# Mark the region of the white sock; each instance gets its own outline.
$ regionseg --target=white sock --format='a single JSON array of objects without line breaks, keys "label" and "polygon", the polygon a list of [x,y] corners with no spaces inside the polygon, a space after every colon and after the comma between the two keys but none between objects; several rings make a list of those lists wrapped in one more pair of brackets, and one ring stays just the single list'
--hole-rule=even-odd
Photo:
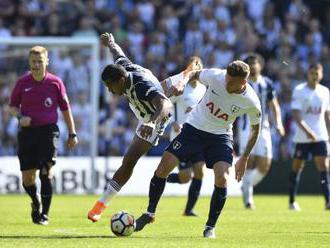
[{"label": "white sock", "polygon": [[102,196],[99,199],[99,201],[104,203],[107,207],[108,205],[110,200],[119,192],[121,188],[119,184],[115,181],[112,179],[107,183],[106,187],[105,191],[104,191]]},{"label": "white sock", "polygon": [[261,180],[266,176],[260,172],[256,167],[254,170],[253,168],[252,175],[252,185],[255,186],[261,182]]},{"label": "white sock", "polygon": [[243,178],[242,185],[243,196],[245,204],[249,203],[253,204],[253,186],[252,182],[253,180],[253,170],[249,169],[247,169]]}]

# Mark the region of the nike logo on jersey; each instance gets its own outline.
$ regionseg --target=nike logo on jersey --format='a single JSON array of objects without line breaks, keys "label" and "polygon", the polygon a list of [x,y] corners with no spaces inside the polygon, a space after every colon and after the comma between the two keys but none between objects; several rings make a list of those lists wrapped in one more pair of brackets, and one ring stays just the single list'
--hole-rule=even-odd
[{"label": "nike logo on jersey", "polygon": [[212,93],[218,96],[220,96],[218,93],[213,90],[211,90]]},{"label": "nike logo on jersey", "polygon": [[23,91],[27,92],[31,90],[33,88],[31,87],[29,88],[27,88]]},{"label": "nike logo on jersey", "polygon": [[210,102],[205,105],[209,108],[211,114],[220,119],[222,119],[226,121],[228,121],[229,117],[229,115],[221,110],[221,109],[215,106],[213,102]]}]

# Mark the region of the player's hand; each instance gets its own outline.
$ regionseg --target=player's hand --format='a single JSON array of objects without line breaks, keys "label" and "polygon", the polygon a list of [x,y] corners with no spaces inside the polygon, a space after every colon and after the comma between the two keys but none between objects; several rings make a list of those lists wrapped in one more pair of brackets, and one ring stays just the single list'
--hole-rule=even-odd
[{"label": "player's hand", "polygon": [[241,156],[237,161],[235,165],[235,179],[239,182],[240,182],[244,175],[247,165],[248,158],[244,156]]},{"label": "player's hand", "polygon": [[67,146],[70,150],[74,148],[78,143],[78,139],[77,137],[71,138],[69,137],[67,140]]},{"label": "player's hand", "polygon": [[314,132],[310,131],[306,133],[308,139],[312,140],[312,142],[318,141],[317,140],[317,138]]},{"label": "player's hand", "polygon": [[148,123],[146,123],[142,125],[141,126],[138,131],[139,131],[140,134],[142,138],[143,138],[147,139],[151,137],[154,129],[156,125],[151,122]]},{"label": "player's hand", "polygon": [[283,136],[281,137],[285,136],[285,130],[282,124],[277,126],[276,127],[277,132],[281,135],[279,136]]},{"label": "player's hand", "polygon": [[31,123],[32,119],[30,117],[26,116],[22,116],[19,121],[20,126],[23,127],[27,127],[31,125]]},{"label": "player's hand", "polygon": [[172,85],[169,90],[168,93],[169,97],[172,96],[177,96],[182,95],[185,87],[185,85],[183,81],[179,81],[176,85]]},{"label": "player's hand", "polygon": [[103,45],[107,47],[111,45],[111,44],[115,42],[113,35],[110,33],[106,33],[108,32],[104,33],[100,35],[100,39]]},{"label": "player's hand", "polygon": [[173,122],[172,125],[173,130],[177,133],[180,133],[182,128],[183,127],[176,122]]}]

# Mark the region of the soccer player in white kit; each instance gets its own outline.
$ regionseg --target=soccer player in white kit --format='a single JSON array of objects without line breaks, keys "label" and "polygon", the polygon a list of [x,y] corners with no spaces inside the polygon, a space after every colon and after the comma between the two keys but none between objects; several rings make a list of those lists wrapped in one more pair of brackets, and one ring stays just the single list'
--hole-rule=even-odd
[{"label": "soccer player in white kit", "polygon": [[310,65],[307,77],[308,78],[307,83],[303,83],[296,86],[293,92],[291,105],[293,118],[297,126],[294,138],[295,146],[294,157],[289,178],[289,208],[292,210],[299,211],[300,207],[295,200],[297,192],[300,175],[304,165],[305,160],[309,159],[310,155],[313,157],[315,165],[320,174],[320,180],[323,193],[325,200],[325,205],[326,209],[330,209],[329,194],[329,177],[328,173],[329,169],[328,148],[330,116],[329,117],[330,106],[329,89],[326,87],[320,84],[323,76],[323,66],[319,63]]},{"label": "soccer player in white kit", "polygon": [[[247,169],[242,181],[242,189],[244,205],[248,209],[254,209],[255,207],[253,199],[253,187],[257,185],[266,175],[270,169],[272,157],[272,146],[270,124],[269,118],[272,113],[276,130],[278,131],[279,135],[284,136],[285,132],[281,118],[281,113],[275,91],[272,85],[272,81],[268,78],[260,74],[264,65],[264,59],[258,54],[254,53],[250,53],[245,56],[244,60],[250,67],[250,74],[248,80],[249,84],[251,85],[257,94],[261,103],[262,115],[263,115],[260,134],[257,142],[251,153],[251,155],[248,161]],[[250,130],[249,120],[246,114],[239,119],[238,128],[240,151],[244,151]]]},{"label": "soccer player in white kit", "polygon": [[[198,153],[187,161],[180,161],[178,166],[179,172],[177,173],[171,173],[167,178],[167,183],[177,183],[182,184],[187,183],[191,180],[190,186],[189,186],[187,203],[183,213],[184,216],[197,216],[193,209],[199,197],[202,184],[204,161],[202,154]],[[170,98],[174,106],[173,121],[171,124],[170,141],[171,141],[181,132],[182,126],[185,122],[193,109],[198,103],[204,95],[207,87],[196,80],[190,80],[186,86],[182,95],[178,96],[174,96]],[[202,69],[203,65],[201,60],[198,56],[193,56],[188,60],[188,65],[196,61],[198,65],[194,68],[198,69]],[[183,79],[182,73],[169,78],[171,80],[170,84],[174,85]]]},{"label": "soccer player in white kit", "polygon": [[233,61],[228,65],[226,70],[216,69],[206,69],[194,71],[176,86],[177,91],[183,91],[184,85],[191,79],[198,80],[208,87],[203,98],[193,110],[189,116],[187,121],[183,126],[181,133],[172,141],[165,151],[152,179],[151,178],[149,193],[149,203],[147,211],[136,220],[136,231],[141,231],[145,225],[154,221],[156,209],[157,205],[164,190],[168,174],[178,165],[179,161],[184,161],[196,154],[202,152],[206,162],[206,166],[214,171],[215,178],[214,183],[214,189],[211,200],[209,214],[203,234],[204,238],[215,238],[215,226],[218,218],[225,203],[227,194],[227,180],[229,169],[233,160],[233,148],[232,125],[237,117],[246,113],[249,115],[252,127],[248,143],[244,152],[235,165],[236,180],[240,181],[244,174],[249,156],[252,149],[255,144],[259,134],[261,118],[261,109],[260,102],[255,92],[249,84],[247,84],[247,79],[250,71],[248,65],[242,61]]}]

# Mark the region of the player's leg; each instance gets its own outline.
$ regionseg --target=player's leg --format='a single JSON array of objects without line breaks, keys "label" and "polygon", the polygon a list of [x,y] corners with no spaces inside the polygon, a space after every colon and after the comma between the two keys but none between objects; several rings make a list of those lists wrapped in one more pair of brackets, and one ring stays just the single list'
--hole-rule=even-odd
[{"label": "player's leg", "polygon": [[50,125],[43,128],[39,135],[38,153],[39,167],[40,169],[39,176],[41,188],[40,190],[41,194],[42,209],[41,216],[41,220],[42,224],[47,225],[48,223],[48,216],[53,194],[53,187],[52,182],[53,178],[52,169],[56,162],[58,144],[59,140],[59,129],[57,125]]},{"label": "player's leg", "polygon": [[31,199],[32,200],[31,207],[32,208],[31,213],[32,222],[36,224],[40,224],[41,217],[40,214],[40,207],[41,205],[38,193],[37,194],[36,177],[36,172],[38,167],[37,154],[37,149],[31,149],[31,147],[36,147],[35,139],[34,134],[30,129],[23,129],[18,132],[18,156],[20,164],[20,168],[22,175],[22,184],[24,189]]},{"label": "player's leg", "polygon": [[296,145],[295,143],[295,148],[293,158],[292,167],[289,176],[289,209],[297,211],[301,210],[299,205],[298,204],[295,199],[298,189],[300,178],[301,173],[303,169],[305,160],[307,160],[309,156],[311,147],[309,143],[297,143]]},{"label": "player's leg", "polygon": [[227,196],[227,179],[229,175],[229,167],[232,165],[227,162],[221,161],[215,163],[213,167],[215,178],[215,183],[214,188],[211,199],[209,212],[208,219],[206,223],[206,227],[203,234],[207,238],[215,238],[215,231],[214,229],[218,219],[225,204]]},{"label": "player's leg", "polygon": [[206,166],[213,169],[215,178],[214,183],[214,188],[211,199],[208,219],[206,223],[205,228],[203,235],[206,238],[215,238],[215,226],[223,208],[225,204],[227,196],[227,180],[229,173],[229,168],[232,164],[233,160],[233,143],[229,135],[223,135],[219,136],[215,136],[208,138],[208,144],[207,148],[203,154],[205,158]]},{"label": "player's leg", "polygon": [[160,199],[163,193],[165,186],[166,182],[166,178],[172,170],[176,167],[179,162],[178,158],[173,154],[171,152],[165,151],[162,157],[161,161],[156,170],[153,177],[150,182],[149,193],[149,201],[148,205],[147,212],[141,216],[136,220],[136,227],[135,231],[141,231],[145,225],[150,223],[154,221],[157,206]]},{"label": "player's leg", "polygon": [[23,188],[24,188],[26,192],[30,197],[32,201],[31,205],[32,211],[31,209],[31,214],[32,222],[36,224],[40,224],[41,219],[40,212],[40,206],[41,206],[39,197],[37,192],[36,181],[36,169],[30,169],[28,170],[23,170],[22,173]]},{"label": "player's leg", "polygon": [[323,141],[314,144],[312,149],[312,153],[314,160],[315,165],[320,174],[320,182],[323,194],[325,199],[326,209],[330,209],[330,202],[329,175],[329,161],[328,154],[329,154],[328,150],[328,146],[327,142]]},{"label": "player's leg", "polygon": [[178,166],[179,172],[169,174],[167,178],[167,182],[172,183],[184,184],[189,182],[191,180],[192,176],[192,170],[189,165],[189,162],[180,162]]},{"label": "player's leg", "polygon": [[187,161],[187,157],[188,158],[197,153],[201,152],[202,143],[198,135],[200,131],[193,127],[188,124],[184,124],[181,132],[169,145],[166,149],[152,179],[151,179],[149,191],[149,202],[147,212],[141,216],[136,220],[136,231],[139,231],[143,229],[145,225],[152,222],[154,218],[156,210],[157,205],[162,194],[166,183],[166,178],[173,169],[178,165],[179,161]]},{"label": "player's leg", "polygon": [[296,197],[298,189],[300,178],[301,173],[303,169],[305,160],[297,159],[293,159],[291,171],[289,177],[289,209],[297,211],[300,211],[300,207],[296,201]]},{"label": "player's leg", "polygon": [[330,211],[330,200],[329,177],[328,173],[329,167],[328,168],[329,161],[328,157],[320,156],[315,156],[314,159],[315,164],[320,174],[320,181],[323,194],[325,199],[326,209],[329,209]]},{"label": "player's leg", "polygon": [[197,216],[197,215],[193,210],[194,207],[199,197],[202,184],[203,174],[204,161],[198,161],[194,163],[193,164],[192,168],[193,172],[193,176],[188,192],[188,198],[184,213],[185,216]]},{"label": "player's leg", "polygon": [[135,135],[131,144],[128,149],[128,150],[123,159],[122,165],[118,168],[113,177],[113,178],[108,181],[103,194],[95,204],[93,208],[88,212],[88,217],[91,221],[95,222],[99,220],[106,207],[108,207],[110,201],[120,190],[122,186],[124,186],[131,176],[134,168],[137,162],[143,155],[149,151],[152,146],[150,142],[146,141]]},{"label": "player's leg", "polygon": [[241,187],[244,205],[247,209],[254,209],[253,196],[253,172],[255,169],[255,159],[256,159],[254,155],[251,155],[248,160],[246,172],[245,173],[242,180],[242,187]]},{"label": "player's leg", "polygon": [[47,163],[40,171],[39,176],[41,184],[41,197],[42,207],[41,218],[42,224],[47,225],[48,223],[48,219],[49,211],[51,204],[53,192],[52,180],[53,180],[52,168],[53,164],[51,163]]},{"label": "player's leg", "polygon": [[270,130],[265,128],[261,129],[261,134],[252,152],[251,151],[252,156],[250,158],[253,164],[251,167],[248,163],[248,168],[243,178],[243,184],[242,189],[244,194],[245,205],[247,209],[254,209],[255,207],[253,197],[253,189],[265,176],[268,172],[270,168],[271,164],[272,152],[272,146]]}]

